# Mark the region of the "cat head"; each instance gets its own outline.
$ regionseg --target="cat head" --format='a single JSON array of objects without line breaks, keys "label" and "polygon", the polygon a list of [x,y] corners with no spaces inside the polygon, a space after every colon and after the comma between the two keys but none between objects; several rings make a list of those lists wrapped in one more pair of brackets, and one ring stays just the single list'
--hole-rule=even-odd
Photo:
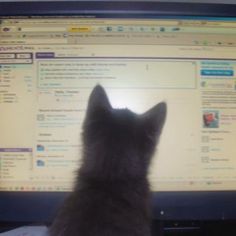
[{"label": "cat head", "polygon": [[161,102],[142,114],[137,114],[127,109],[116,109],[111,106],[107,95],[102,86],[97,85],[93,90],[89,98],[86,116],[83,128],[84,155],[86,167],[91,168],[96,172],[99,170],[105,174],[110,170],[115,175],[119,175],[124,176],[129,175],[133,176],[146,175],[149,163],[158,141],[166,118],[167,108],[166,103]]}]

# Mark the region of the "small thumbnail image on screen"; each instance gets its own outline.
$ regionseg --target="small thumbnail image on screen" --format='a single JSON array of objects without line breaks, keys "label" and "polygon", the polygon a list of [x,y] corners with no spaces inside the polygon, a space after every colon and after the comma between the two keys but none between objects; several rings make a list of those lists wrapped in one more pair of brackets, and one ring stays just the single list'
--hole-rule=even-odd
[{"label": "small thumbnail image on screen", "polygon": [[205,110],[207,111],[203,111],[203,127],[206,128],[219,128],[219,111]]}]

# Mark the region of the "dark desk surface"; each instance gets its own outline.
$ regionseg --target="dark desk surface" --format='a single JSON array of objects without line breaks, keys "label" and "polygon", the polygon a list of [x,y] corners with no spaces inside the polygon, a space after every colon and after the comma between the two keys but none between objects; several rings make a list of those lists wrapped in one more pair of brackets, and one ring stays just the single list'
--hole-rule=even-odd
[{"label": "dark desk surface", "polygon": [[178,221],[180,222],[172,221],[164,222],[154,221],[153,224],[153,236],[207,236],[235,236],[236,234],[236,220],[232,221],[228,220],[222,221],[224,220],[220,221]]},{"label": "dark desk surface", "polygon": [[[183,221],[175,222],[177,221],[153,221],[152,230],[152,235],[155,236],[232,236],[236,236],[236,221],[229,221],[225,220],[225,221]],[[0,234],[9,230],[23,226],[22,223],[6,223],[0,222]],[[40,235],[45,236],[45,226],[42,230],[42,234],[38,234]],[[28,225],[32,225],[32,223],[28,223]]]}]

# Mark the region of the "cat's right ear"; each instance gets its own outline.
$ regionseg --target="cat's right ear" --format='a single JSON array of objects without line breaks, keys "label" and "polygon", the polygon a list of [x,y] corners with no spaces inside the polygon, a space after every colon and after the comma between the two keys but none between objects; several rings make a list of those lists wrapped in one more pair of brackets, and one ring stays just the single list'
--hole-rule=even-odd
[{"label": "cat's right ear", "polygon": [[153,134],[153,137],[157,137],[160,135],[166,119],[167,111],[167,106],[165,102],[161,102],[143,114],[142,115],[141,117],[144,123],[145,127],[149,134]]},{"label": "cat's right ear", "polygon": [[89,115],[93,115],[94,113],[98,113],[110,111],[112,107],[111,106],[107,95],[104,89],[101,85],[97,85],[92,91],[89,98],[88,103],[87,114]]}]

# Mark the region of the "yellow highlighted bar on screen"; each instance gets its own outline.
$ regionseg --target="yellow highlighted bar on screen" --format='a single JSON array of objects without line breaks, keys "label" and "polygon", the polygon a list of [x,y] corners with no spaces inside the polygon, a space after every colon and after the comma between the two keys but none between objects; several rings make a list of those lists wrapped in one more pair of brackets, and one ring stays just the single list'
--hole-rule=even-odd
[{"label": "yellow highlighted bar on screen", "polygon": [[91,32],[91,29],[93,29],[89,26],[76,26],[74,27],[70,27],[68,31],[72,33],[83,32]]}]

